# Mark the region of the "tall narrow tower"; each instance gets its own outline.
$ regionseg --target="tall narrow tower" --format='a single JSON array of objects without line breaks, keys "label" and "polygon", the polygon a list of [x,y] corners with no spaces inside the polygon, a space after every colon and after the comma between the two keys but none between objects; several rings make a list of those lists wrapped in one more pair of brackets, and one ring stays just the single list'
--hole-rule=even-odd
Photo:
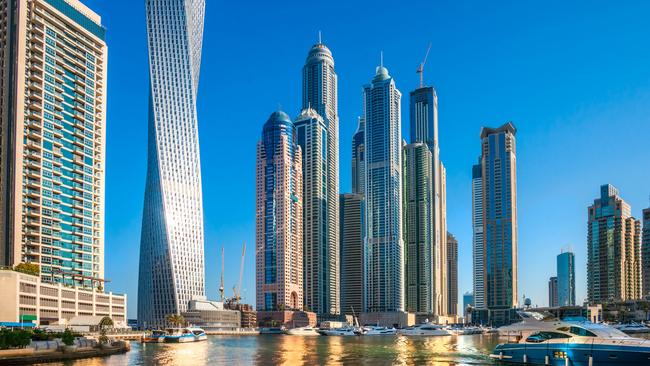
[{"label": "tall narrow tower", "polygon": [[[315,154],[309,154],[311,141],[302,142],[305,159],[304,164],[305,190],[304,213],[310,217],[305,217],[304,230],[305,267],[304,296],[305,305],[322,319],[327,319],[329,315],[340,315],[340,300],[339,225],[339,160],[338,151],[339,120],[337,102],[337,77],[334,67],[334,62],[331,51],[320,41],[309,50],[303,72],[302,110],[313,110],[322,120],[323,133],[317,139],[321,145],[318,160]],[[303,131],[298,123],[299,134]]]},{"label": "tall narrow tower", "polygon": [[150,86],[148,162],[141,237],[138,300],[138,321],[148,327],[165,326],[165,315],[177,314],[186,310],[189,302],[193,297],[205,295],[203,212],[196,103],[200,68],[204,13],[204,0],[146,0]]},{"label": "tall narrow tower", "polygon": [[641,253],[642,261],[642,297],[650,296],[650,207],[642,210],[642,225],[643,223],[642,232],[642,255]]},{"label": "tall narrow tower", "polygon": [[366,124],[365,142],[366,162],[366,182],[365,186],[366,208],[366,232],[364,256],[364,307],[366,312],[391,312],[404,311],[404,246],[402,234],[402,149],[401,126],[401,95],[387,69],[383,65],[376,68],[376,74],[369,85],[364,86],[364,116]]}]

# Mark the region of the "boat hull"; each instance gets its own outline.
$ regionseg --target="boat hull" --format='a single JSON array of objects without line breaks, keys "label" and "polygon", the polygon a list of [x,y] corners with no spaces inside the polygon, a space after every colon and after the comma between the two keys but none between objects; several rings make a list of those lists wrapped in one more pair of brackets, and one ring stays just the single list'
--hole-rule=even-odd
[{"label": "boat hull", "polygon": [[545,365],[560,366],[587,366],[650,365],[650,347],[644,347],[600,344],[595,347],[590,343],[558,343],[518,344],[501,344],[496,347],[491,357],[502,363],[511,364]]}]

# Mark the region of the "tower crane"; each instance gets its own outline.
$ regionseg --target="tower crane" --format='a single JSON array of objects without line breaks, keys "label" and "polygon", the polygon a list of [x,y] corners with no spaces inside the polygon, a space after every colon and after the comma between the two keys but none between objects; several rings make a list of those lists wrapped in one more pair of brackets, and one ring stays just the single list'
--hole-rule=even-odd
[{"label": "tower crane", "polygon": [[426,63],[431,47],[431,43],[429,43],[424,59],[420,65],[418,67],[416,71],[420,76],[420,88],[422,88],[424,86],[423,81],[423,77],[424,67]]},{"label": "tower crane", "polygon": [[224,283],[224,249],[222,246],[221,251],[221,268],[220,285],[219,289],[221,301],[223,302],[224,300],[224,290],[225,292]]},{"label": "tower crane", "polygon": [[246,243],[244,241],[243,245],[240,265],[240,269],[239,278],[238,282],[236,286],[233,286],[233,290],[234,294],[233,300],[237,305],[241,299],[241,288],[242,284],[244,267],[244,263],[246,247]]}]

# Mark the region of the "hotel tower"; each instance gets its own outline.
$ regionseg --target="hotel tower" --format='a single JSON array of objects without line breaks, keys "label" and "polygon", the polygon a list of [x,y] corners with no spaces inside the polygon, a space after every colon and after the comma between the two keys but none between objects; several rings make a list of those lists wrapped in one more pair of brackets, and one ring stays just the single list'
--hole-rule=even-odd
[{"label": "hotel tower", "polygon": [[165,325],[165,315],[186,312],[190,299],[205,295],[203,212],[196,103],[201,57],[204,11],[204,0],[146,0],[146,7],[150,79],[148,160],[141,237],[138,299],[138,322],[149,327],[160,327]]},{"label": "hotel tower", "polygon": [[339,161],[338,150],[339,120],[337,102],[337,79],[332,52],[320,41],[310,49],[303,69],[302,104],[303,112],[296,122],[298,144],[302,147],[303,156],[304,198],[304,300],[307,307],[318,315],[319,319],[324,320],[340,314],[339,213]]},{"label": "hotel tower", "polygon": [[0,113],[0,265],[11,266],[23,262],[39,264],[41,281],[86,287],[99,286],[104,275],[104,217],[107,47],[105,41],[105,30],[98,15],[77,0],[17,0],[0,2]]},{"label": "hotel tower", "polygon": [[300,146],[296,144],[296,128],[286,113],[278,111],[272,114],[264,125],[262,137],[257,146],[256,191],[256,298],[258,311],[303,310],[303,214],[302,199],[303,195],[302,154]]}]

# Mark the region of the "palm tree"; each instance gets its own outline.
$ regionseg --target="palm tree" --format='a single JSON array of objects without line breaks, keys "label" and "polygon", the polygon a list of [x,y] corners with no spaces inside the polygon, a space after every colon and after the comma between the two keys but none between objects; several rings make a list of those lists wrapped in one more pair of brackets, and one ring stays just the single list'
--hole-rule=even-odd
[{"label": "palm tree", "polygon": [[170,314],[166,316],[166,321],[176,326],[180,326],[184,324],[185,322],[185,320],[183,316],[179,314]]}]

